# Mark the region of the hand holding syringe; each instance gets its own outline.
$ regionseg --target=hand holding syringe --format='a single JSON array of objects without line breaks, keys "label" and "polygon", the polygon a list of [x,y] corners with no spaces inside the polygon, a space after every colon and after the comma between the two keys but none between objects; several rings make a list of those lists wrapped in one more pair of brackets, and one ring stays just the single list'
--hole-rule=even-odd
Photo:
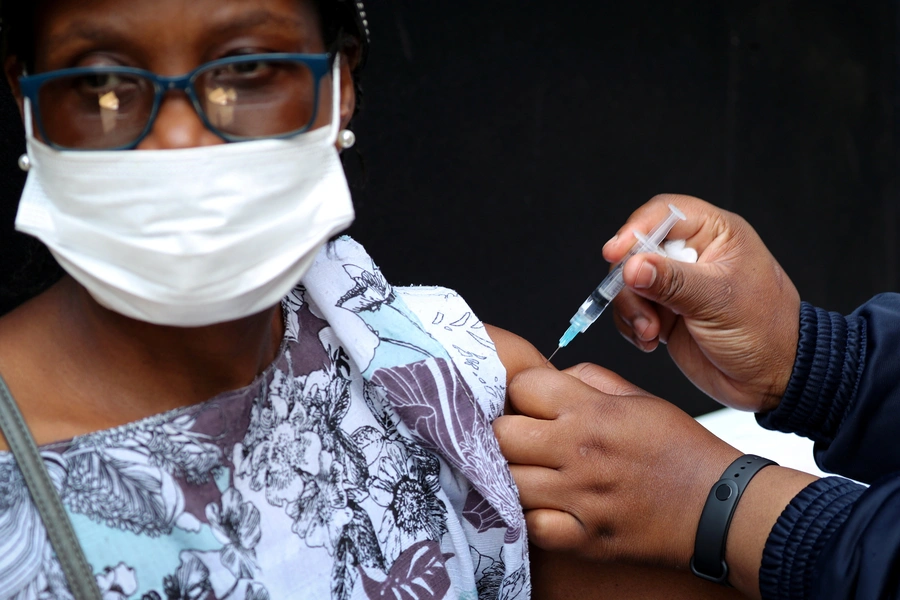
[{"label": "hand holding syringe", "polygon": [[598,317],[624,287],[623,270],[625,263],[634,255],[646,252],[660,252],[660,246],[677,221],[686,219],[685,215],[673,205],[669,204],[670,214],[660,223],[649,232],[646,236],[638,232],[633,232],[637,240],[631,249],[620,262],[615,265],[611,271],[585,301],[570,320],[570,326],[560,339],[558,347],[549,358],[548,362],[579,333],[583,333]]}]

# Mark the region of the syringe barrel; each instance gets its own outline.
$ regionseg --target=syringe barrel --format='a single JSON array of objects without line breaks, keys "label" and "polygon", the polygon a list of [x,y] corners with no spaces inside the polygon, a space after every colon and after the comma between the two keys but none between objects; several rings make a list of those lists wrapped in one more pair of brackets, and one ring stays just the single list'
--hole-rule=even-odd
[{"label": "syringe barrel", "polygon": [[657,244],[653,244],[646,236],[634,231],[636,242],[621,261],[617,263],[596,289],[594,293],[598,293],[606,299],[607,303],[613,300],[616,296],[625,286],[623,274],[624,265],[630,258],[638,254],[646,252],[662,252]]},{"label": "syringe barrel", "polygon": [[605,297],[600,291],[598,287],[586,300],[579,311],[587,319],[588,319],[592,324],[608,305],[612,299]]},{"label": "syringe barrel", "polygon": [[633,255],[629,252],[623,260],[614,266],[612,270],[597,287],[592,295],[600,295],[605,299],[607,304],[615,298],[615,297],[625,286],[623,275],[624,263]]},{"label": "syringe barrel", "polygon": [[597,287],[592,293],[583,303],[575,314],[570,320],[570,323],[577,328],[579,333],[583,333],[589,326],[595,322],[600,315],[609,304],[611,300],[603,296]]},{"label": "syringe barrel", "polygon": [[634,231],[636,242],[623,259],[613,267],[610,272],[584,302],[570,320],[571,326],[560,340],[559,347],[564,347],[575,337],[576,332],[583,333],[600,315],[616,296],[625,286],[623,276],[624,265],[632,256],[644,252],[661,252],[659,246],[678,220],[687,219],[676,207],[670,204],[670,215],[645,235]]}]

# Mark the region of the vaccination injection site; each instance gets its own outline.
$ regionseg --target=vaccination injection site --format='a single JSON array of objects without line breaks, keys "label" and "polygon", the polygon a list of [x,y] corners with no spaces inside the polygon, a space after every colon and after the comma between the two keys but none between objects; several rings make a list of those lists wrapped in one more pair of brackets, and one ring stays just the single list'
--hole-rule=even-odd
[{"label": "vaccination injection site", "polygon": [[414,2],[407,0],[0,0],[0,478],[0,600],[708,600],[900,600],[900,111],[900,1],[877,0],[633,3]]}]

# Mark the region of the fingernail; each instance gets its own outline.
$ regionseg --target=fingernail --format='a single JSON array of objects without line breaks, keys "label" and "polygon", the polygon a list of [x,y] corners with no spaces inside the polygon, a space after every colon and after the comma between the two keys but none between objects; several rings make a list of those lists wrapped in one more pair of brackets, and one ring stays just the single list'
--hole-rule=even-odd
[{"label": "fingernail", "polygon": [[641,340],[645,341],[649,341],[645,334],[650,325],[650,323],[648,319],[642,316],[638,316],[640,317],[635,318],[633,324],[633,328],[635,332]]},{"label": "fingernail", "polygon": [[635,282],[634,287],[638,289],[645,289],[651,287],[655,281],[657,274],[656,267],[644,260],[640,267]]},{"label": "fingernail", "polygon": [[609,245],[613,243],[618,239],[618,235],[615,236],[609,240],[604,244],[604,248]]}]

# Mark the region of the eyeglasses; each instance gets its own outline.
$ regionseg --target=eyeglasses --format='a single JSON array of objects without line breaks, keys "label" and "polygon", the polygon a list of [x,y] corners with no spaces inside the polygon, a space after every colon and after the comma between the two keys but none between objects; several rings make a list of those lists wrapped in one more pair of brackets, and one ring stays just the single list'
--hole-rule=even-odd
[{"label": "eyeglasses", "polygon": [[164,97],[169,91],[180,90],[186,94],[206,127],[225,140],[231,142],[267,138],[289,137],[309,130],[316,120],[321,79],[330,71],[332,57],[328,54],[269,53],[230,57],[209,62],[180,77],[166,77],[141,69],[126,67],[92,67],[65,69],[19,78],[23,95],[31,101],[34,122],[44,141],[57,149],[90,150],[114,150],[135,148],[152,129]]}]

